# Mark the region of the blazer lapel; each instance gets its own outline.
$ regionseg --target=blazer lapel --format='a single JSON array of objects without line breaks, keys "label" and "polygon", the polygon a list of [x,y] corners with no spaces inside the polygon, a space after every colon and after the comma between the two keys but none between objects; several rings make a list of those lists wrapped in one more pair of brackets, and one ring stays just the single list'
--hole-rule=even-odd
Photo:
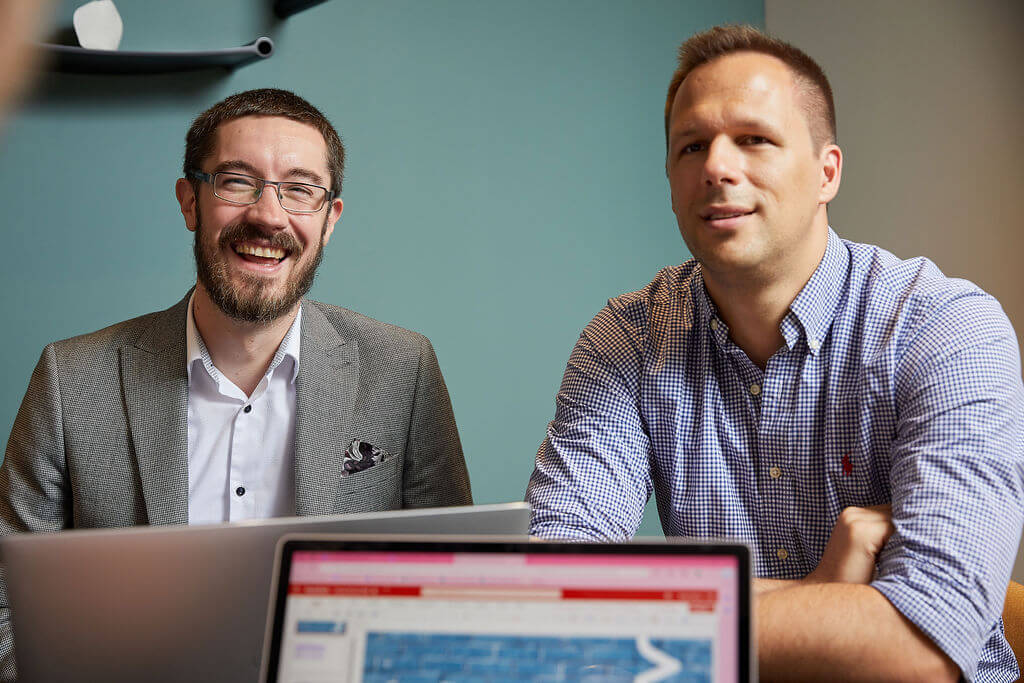
[{"label": "blazer lapel", "polygon": [[186,318],[189,295],[175,306],[156,315],[152,324],[135,343],[121,349],[122,385],[130,434],[135,449],[149,524],[188,523],[187,416],[188,386],[186,363]]},{"label": "blazer lapel", "polygon": [[320,515],[333,513],[341,472],[341,455],[348,445],[359,373],[358,350],[355,343],[342,337],[321,311],[311,302],[303,301],[300,349],[300,367],[296,382],[295,487],[296,514],[301,515]]}]

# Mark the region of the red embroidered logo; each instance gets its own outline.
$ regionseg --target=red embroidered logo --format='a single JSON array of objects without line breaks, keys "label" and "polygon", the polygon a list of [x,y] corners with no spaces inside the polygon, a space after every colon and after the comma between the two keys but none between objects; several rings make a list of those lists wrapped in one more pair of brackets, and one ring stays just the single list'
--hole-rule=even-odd
[{"label": "red embroidered logo", "polygon": [[842,458],[842,464],[843,472],[844,476],[850,476],[853,470],[853,466],[852,462],[850,458],[850,453],[845,453]]}]

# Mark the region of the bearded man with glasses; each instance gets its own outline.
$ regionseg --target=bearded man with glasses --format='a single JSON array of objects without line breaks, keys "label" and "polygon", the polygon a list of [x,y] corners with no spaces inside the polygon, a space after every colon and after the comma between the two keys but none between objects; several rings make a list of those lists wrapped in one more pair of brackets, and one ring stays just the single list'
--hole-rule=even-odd
[{"label": "bearded man with glasses", "polygon": [[[470,485],[449,398],[433,349],[424,336],[330,305],[304,299],[340,214],[344,150],[337,132],[319,110],[291,92],[266,88],[232,95],[197,117],[186,137],[184,175],[175,186],[186,227],[195,233],[196,287],[173,307],[46,347],[34,372],[11,433],[0,473],[0,534],[73,528],[221,522],[265,517],[366,512],[400,508],[471,504]],[[0,679],[16,676],[5,585],[0,574]]]}]

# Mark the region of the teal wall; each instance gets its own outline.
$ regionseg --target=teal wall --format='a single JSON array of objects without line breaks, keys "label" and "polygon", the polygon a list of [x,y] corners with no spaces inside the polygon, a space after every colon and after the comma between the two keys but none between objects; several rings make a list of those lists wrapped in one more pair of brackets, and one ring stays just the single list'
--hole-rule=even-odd
[{"label": "teal wall", "polygon": [[[185,231],[172,190],[181,165],[184,132],[195,115],[229,93],[265,85],[293,89],[323,110],[341,132],[349,153],[344,209],[311,296],[425,333],[434,343],[451,394],[478,503],[521,499],[570,349],[579,332],[608,297],[644,286],[659,267],[688,259],[670,210],[663,166],[662,108],[678,44],[694,31],[725,21],[763,25],[763,0],[683,1],[579,0],[328,2],[279,23],[258,0],[117,1],[125,26],[122,50],[163,50],[229,47],[269,34],[277,46],[273,58],[235,70],[149,77],[48,75],[0,136],[0,201],[6,257],[0,280],[7,301],[6,352],[1,355],[0,431],[8,432],[40,350],[47,343],[176,303],[194,280],[190,233]],[[71,10],[85,0],[60,4],[56,23],[70,25]],[[643,531],[658,532],[652,503]]]}]

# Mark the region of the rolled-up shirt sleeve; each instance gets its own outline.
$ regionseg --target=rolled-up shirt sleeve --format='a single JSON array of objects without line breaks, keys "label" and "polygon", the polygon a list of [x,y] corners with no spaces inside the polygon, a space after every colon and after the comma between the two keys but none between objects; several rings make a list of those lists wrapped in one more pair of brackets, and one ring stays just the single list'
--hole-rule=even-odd
[{"label": "rolled-up shirt sleeve", "polygon": [[965,679],[972,680],[987,661],[984,650],[998,624],[1024,520],[1024,393],[1017,340],[1011,327],[995,300],[971,295],[949,303],[910,339],[901,360],[897,382],[897,432],[892,446],[890,478],[895,533],[880,557],[877,579],[871,584],[960,667]]},{"label": "rolled-up shirt sleeve", "polygon": [[633,536],[641,521],[645,505],[653,490],[649,462],[650,442],[642,420],[639,404],[639,375],[642,362],[642,320],[627,318],[622,308],[611,302],[585,328],[571,353],[556,400],[556,412],[538,452],[526,496],[533,509],[531,533],[539,537],[584,540],[624,540]]}]

